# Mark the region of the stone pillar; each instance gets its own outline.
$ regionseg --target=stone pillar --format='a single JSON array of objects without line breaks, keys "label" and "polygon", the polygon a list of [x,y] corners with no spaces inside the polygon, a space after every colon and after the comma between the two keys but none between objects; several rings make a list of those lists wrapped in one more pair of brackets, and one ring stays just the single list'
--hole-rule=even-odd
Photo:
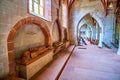
[{"label": "stone pillar", "polygon": [[120,54],[120,38],[119,40],[119,47],[117,53],[119,56]]},{"label": "stone pillar", "polygon": [[[120,27],[119,29],[119,45],[118,49],[117,54],[120,55]],[[120,25],[120,24],[119,23],[119,25]]]},{"label": "stone pillar", "polygon": [[98,38],[98,23],[96,23],[96,41]]},{"label": "stone pillar", "polygon": [[103,35],[101,32],[100,35],[98,47],[102,47]]},{"label": "stone pillar", "polygon": [[93,30],[92,38],[95,40],[96,38],[96,27],[94,25]]},{"label": "stone pillar", "polygon": [[90,30],[90,41],[92,41],[92,30]]}]

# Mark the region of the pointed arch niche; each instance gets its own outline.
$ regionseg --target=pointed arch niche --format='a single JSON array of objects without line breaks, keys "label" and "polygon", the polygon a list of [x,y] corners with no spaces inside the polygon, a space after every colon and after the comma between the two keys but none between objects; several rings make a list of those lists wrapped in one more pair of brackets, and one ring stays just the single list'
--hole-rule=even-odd
[{"label": "pointed arch niche", "polygon": [[[59,19],[57,18],[53,21],[52,28],[52,33],[53,45],[54,51],[54,55],[65,48],[65,46],[63,42],[64,35],[63,32],[63,28]],[[58,39],[53,39],[56,38]]]},{"label": "pointed arch niche", "polygon": [[[25,18],[19,21],[15,24],[15,27],[14,25],[10,32],[8,36],[7,42],[8,50],[9,65],[9,74],[13,75],[14,74],[16,73],[15,65],[16,67],[15,60],[14,45],[14,38],[16,37],[18,30],[19,30],[26,25],[29,25],[30,24],[38,26],[38,29],[39,27],[44,35],[45,41],[45,43],[44,44],[50,47],[52,46],[52,42],[50,34],[50,32],[47,25],[42,19],[35,17],[29,17]],[[27,34],[33,34],[31,35],[35,34],[31,32]]]},{"label": "pointed arch niche", "polygon": [[53,43],[58,42],[62,42],[63,40],[63,32],[61,23],[59,19],[57,18],[53,21],[52,28],[52,37],[53,41],[52,39]]}]

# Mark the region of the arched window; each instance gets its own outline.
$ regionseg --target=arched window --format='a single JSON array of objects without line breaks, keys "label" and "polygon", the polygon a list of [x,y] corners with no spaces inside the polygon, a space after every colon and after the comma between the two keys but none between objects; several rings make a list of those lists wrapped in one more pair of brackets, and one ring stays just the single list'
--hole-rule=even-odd
[{"label": "arched window", "polygon": [[68,13],[67,4],[67,0],[63,0],[62,5],[62,23],[64,27],[67,27],[67,25],[68,19],[67,21],[68,17]]},{"label": "arched window", "polygon": [[42,18],[46,20],[52,21],[51,20],[51,0],[28,0],[29,2],[29,13]]}]

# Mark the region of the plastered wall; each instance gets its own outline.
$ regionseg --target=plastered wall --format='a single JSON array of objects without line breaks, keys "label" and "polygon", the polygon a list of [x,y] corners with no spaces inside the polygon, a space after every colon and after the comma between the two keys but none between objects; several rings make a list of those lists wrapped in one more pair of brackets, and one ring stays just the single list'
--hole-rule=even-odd
[{"label": "plastered wall", "polygon": [[[8,55],[8,49],[7,42],[8,36],[10,32],[18,21],[22,20],[23,18],[30,17],[36,17],[28,13],[28,2],[27,2],[28,0],[0,0],[0,48],[1,46],[0,51],[0,78],[7,76],[9,73],[9,61],[8,56],[10,56],[12,55]],[[38,46],[38,44],[43,45],[44,43],[44,37],[41,31],[37,26],[32,24],[32,27],[29,23],[28,25],[25,25],[23,29],[22,27],[20,30],[20,33],[19,32],[17,33],[19,34],[15,35],[15,39],[14,38],[15,46],[14,44],[15,51],[17,54],[16,49],[17,51],[20,47],[20,50],[24,51],[27,48],[24,46],[33,45],[34,43],[34,46],[29,46],[31,47]],[[52,16],[51,14],[52,19],[53,20],[49,21],[43,19],[47,24],[50,31],[50,32],[52,32],[52,28],[51,23],[52,25],[53,21],[57,16],[57,7],[59,6],[54,6],[53,1],[54,3],[54,0],[50,0],[52,1],[52,7],[51,5],[52,10],[51,12]],[[32,29],[36,34],[33,35],[33,36],[26,34],[26,27],[29,31],[30,30]],[[61,7],[58,9],[60,10],[59,15],[60,19],[61,17]],[[16,38],[17,35],[19,37],[17,38]],[[19,57],[18,55],[16,58]],[[22,31],[21,31],[22,29],[24,30]],[[20,44],[20,45],[17,44],[21,43]],[[13,57],[9,58],[11,59]],[[58,3],[57,0],[56,2]],[[37,33],[35,32],[38,31]],[[29,35],[29,40],[28,38]],[[34,42],[33,40],[34,37]],[[25,41],[20,41],[23,40]],[[51,33],[49,33],[51,34],[53,33]],[[27,35],[24,35],[25,34]],[[25,47],[22,47],[23,46]]]}]

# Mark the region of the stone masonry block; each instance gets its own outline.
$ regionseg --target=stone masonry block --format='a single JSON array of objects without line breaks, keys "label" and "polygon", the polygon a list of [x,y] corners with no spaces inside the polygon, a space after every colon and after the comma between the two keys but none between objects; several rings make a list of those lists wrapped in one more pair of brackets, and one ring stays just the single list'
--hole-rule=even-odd
[{"label": "stone masonry block", "polygon": [[7,41],[10,42],[12,42],[16,33],[16,30],[14,29],[12,29],[9,34]]},{"label": "stone masonry block", "polygon": [[14,49],[14,45],[13,42],[8,42],[7,44],[8,48],[8,52],[9,51]]},{"label": "stone masonry block", "polygon": [[9,63],[13,63],[14,61],[14,52],[13,51],[9,51],[8,54],[9,59],[8,57],[9,60]]}]

